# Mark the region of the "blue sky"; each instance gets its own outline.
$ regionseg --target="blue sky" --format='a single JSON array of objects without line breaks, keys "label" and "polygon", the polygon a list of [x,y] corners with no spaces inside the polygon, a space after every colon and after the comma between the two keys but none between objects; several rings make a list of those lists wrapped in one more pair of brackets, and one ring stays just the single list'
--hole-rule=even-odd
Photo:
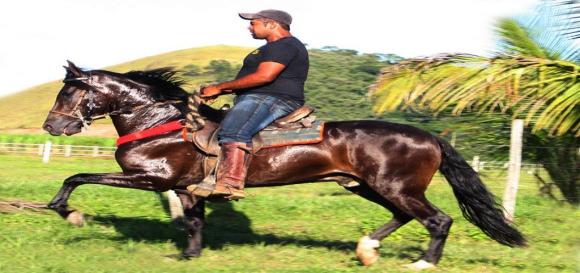
[{"label": "blue sky", "polygon": [[2,38],[0,45],[0,96],[63,77],[65,60],[69,59],[83,67],[98,68],[179,49],[220,44],[259,47],[264,41],[253,40],[247,29],[247,22],[237,16],[237,12],[254,12],[264,9],[274,8],[288,11],[294,18],[292,33],[311,47],[336,46],[368,53],[392,53],[407,57],[423,56],[446,52],[460,52],[486,55],[493,50],[495,43],[493,25],[497,18],[521,14],[532,9],[540,0],[421,0],[409,1],[363,0],[351,1],[261,0],[229,1],[223,0],[201,1],[173,0],[156,1],[150,0],[101,0],[97,1],[79,0],[21,0],[4,2],[0,11],[0,34]]}]

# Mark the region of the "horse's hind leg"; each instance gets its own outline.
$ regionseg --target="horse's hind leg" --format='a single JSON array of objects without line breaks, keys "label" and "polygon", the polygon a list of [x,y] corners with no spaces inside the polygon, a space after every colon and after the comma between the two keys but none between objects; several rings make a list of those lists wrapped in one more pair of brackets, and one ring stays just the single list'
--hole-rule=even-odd
[{"label": "horse's hind leg", "polygon": [[430,240],[427,252],[424,255],[420,260],[407,266],[408,267],[414,269],[422,269],[431,267],[438,263],[443,253],[443,248],[453,221],[451,217],[442,212],[428,201],[422,193],[421,196],[416,197],[408,196],[406,198],[402,198],[402,202],[404,209],[417,218],[420,223],[425,226],[430,234]]},{"label": "horse's hind leg", "polygon": [[184,211],[184,221],[188,234],[188,244],[186,248],[182,253],[182,256],[186,258],[193,257],[198,257],[201,255],[202,247],[202,230],[204,225],[205,211],[205,203],[203,199],[198,199],[193,197],[188,193],[178,192],[178,195],[183,205]]},{"label": "horse's hind leg", "polygon": [[366,199],[385,207],[393,213],[393,219],[367,236],[362,237],[358,242],[356,252],[357,256],[364,265],[371,265],[378,259],[379,255],[377,249],[380,245],[379,242],[414,218],[399,209],[382,196],[370,188],[366,185],[363,184],[353,188],[346,188],[356,194],[357,194]]},{"label": "horse's hind leg", "polygon": [[450,228],[452,223],[452,218],[442,212],[430,203],[425,197],[423,193],[413,195],[400,193],[388,199],[393,205],[397,206],[400,210],[417,219],[421,224],[425,226],[429,233],[431,238],[429,244],[428,250],[419,261],[409,265],[407,267],[414,269],[424,269],[432,267],[439,262],[442,255],[444,245]]}]

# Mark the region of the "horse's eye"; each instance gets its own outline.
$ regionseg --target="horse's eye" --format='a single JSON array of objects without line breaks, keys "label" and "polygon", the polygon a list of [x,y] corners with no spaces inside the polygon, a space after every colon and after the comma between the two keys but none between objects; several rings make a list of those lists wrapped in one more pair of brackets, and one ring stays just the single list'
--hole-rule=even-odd
[{"label": "horse's eye", "polygon": [[75,90],[62,90],[61,95],[65,98],[69,98],[73,96],[75,92]]}]

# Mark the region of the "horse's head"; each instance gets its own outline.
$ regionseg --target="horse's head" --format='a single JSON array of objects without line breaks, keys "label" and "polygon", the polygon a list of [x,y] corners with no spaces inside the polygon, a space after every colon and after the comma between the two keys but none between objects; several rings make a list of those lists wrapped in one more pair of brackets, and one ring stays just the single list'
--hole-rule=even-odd
[{"label": "horse's head", "polygon": [[[129,130],[133,127],[143,123],[148,123],[152,124],[160,120],[169,120],[183,117],[189,95],[179,86],[184,82],[177,77],[173,77],[178,73],[171,68],[161,68],[144,71],[132,71],[125,73],[118,73],[102,70],[84,71],[75,66],[72,62],[68,61],[68,67],[64,66],[67,73],[63,81],[64,85],[58,94],[55,103],[42,128],[53,135],[71,135],[81,132],[82,128],[88,126],[95,119],[110,115],[118,130]],[[191,102],[195,105],[200,105],[196,102]]]},{"label": "horse's head", "polygon": [[81,132],[82,128],[90,125],[95,116],[106,114],[107,108],[107,95],[99,88],[94,83],[98,80],[99,76],[80,69],[71,62],[67,60],[68,64],[65,68],[67,73],[63,81],[64,85],[57,95],[56,101],[53,107],[49,113],[43,125],[43,129],[53,135],[72,135]]}]

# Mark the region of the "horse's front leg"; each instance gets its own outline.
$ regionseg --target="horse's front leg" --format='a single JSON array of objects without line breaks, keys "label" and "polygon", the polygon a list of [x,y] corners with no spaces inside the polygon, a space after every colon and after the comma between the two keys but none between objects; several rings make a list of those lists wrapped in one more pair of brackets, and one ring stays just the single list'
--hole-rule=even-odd
[{"label": "horse's front leg", "polygon": [[54,198],[50,202],[47,207],[54,210],[72,223],[78,225],[82,225],[82,219],[75,219],[83,216],[79,214],[79,213],[68,208],[68,200],[75,188],[83,184],[95,184],[126,188],[130,188],[155,191],[158,190],[153,182],[153,177],[140,174],[107,173],[106,173],[101,174],[77,174],[65,179],[61,188]]},{"label": "horse's front leg", "polygon": [[182,253],[183,257],[187,258],[192,257],[198,257],[201,255],[202,247],[202,230],[204,225],[205,211],[205,200],[193,196],[188,192],[177,192],[183,206],[185,218],[183,219],[188,233],[188,244],[186,248]]}]

